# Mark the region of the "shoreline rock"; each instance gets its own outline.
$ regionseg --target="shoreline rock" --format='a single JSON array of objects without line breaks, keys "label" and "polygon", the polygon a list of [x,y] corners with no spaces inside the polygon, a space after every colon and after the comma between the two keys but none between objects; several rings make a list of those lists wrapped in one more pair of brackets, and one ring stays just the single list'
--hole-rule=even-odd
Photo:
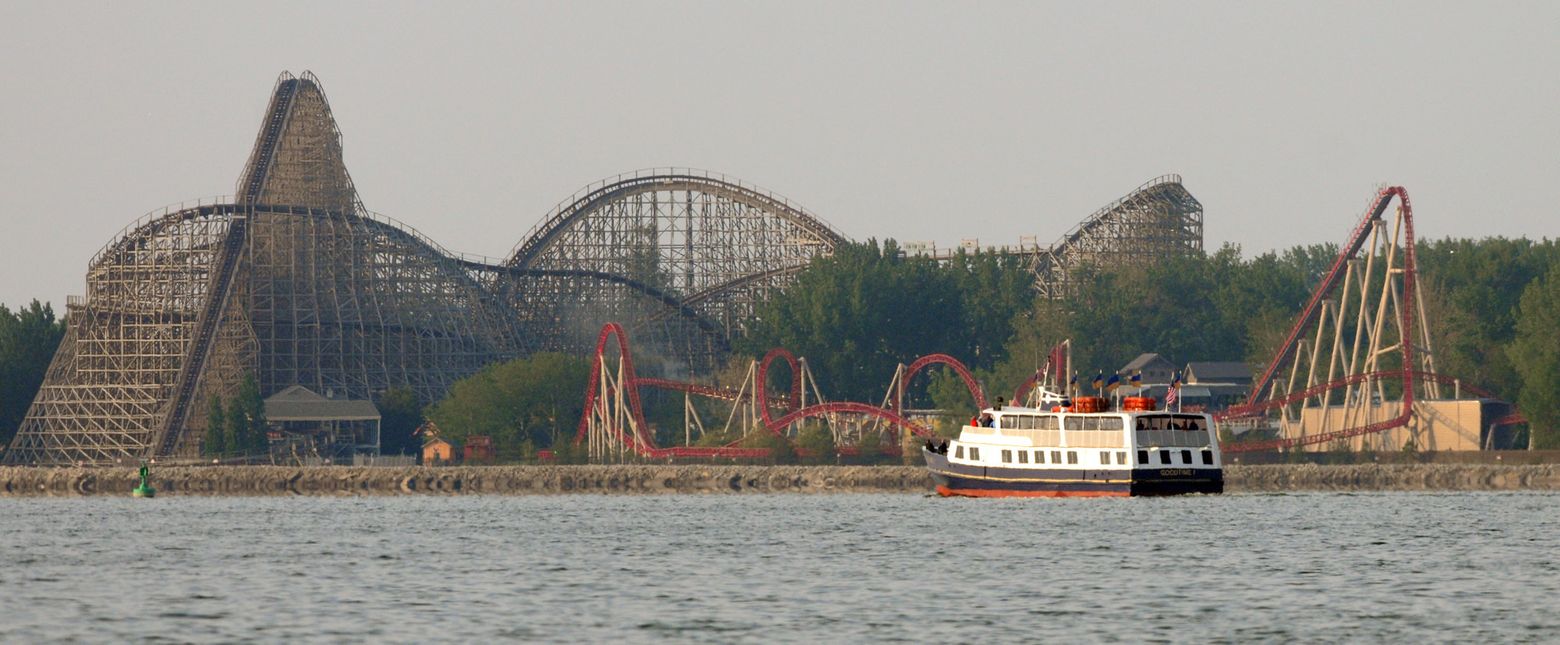
[{"label": "shoreline rock", "polygon": [[[151,479],[160,496],[364,495],[702,494],[763,493],[805,494],[858,492],[931,493],[932,484],[924,469],[918,466],[774,466],[674,465],[383,467],[188,466],[154,468]],[[1317,465],[1313,464],[1237,465],[1226,466],[1226,493],[1251,493],[1318,491],[1560,491],[1560,465],[1404,464]],[[127,495],[138,481],[134,468],[54,468],[0,467],[0,497]]]}]

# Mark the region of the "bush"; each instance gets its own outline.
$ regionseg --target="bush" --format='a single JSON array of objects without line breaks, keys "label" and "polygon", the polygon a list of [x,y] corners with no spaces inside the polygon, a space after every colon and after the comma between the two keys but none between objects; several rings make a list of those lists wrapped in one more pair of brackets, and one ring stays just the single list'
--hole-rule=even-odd
[{"label": "bush", "polygon": [[835,463],[837,458],[835,441],[832,433],[826,425],[819,423],[813,423],[804,428],[798,438],[797,448],[807,453],[802,459],[802,463],[815,465]]}]

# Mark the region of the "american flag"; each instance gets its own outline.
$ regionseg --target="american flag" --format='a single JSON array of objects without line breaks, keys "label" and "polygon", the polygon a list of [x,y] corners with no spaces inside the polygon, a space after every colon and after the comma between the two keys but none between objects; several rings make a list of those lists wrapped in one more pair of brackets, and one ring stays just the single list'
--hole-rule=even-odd
[{"label": "american flag", "polygon": [[1178,391],[1180,384],[1180,376],[1178,371],[1174,373],[1165,396],[1165,406],[1167,409],[1178,401]]}]

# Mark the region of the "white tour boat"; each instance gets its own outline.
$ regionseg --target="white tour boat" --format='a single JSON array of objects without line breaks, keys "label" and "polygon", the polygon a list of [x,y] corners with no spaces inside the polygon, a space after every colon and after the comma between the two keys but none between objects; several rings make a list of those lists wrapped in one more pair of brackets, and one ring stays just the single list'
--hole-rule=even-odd
[{"label": "white tour boat", "polygon": [[1113,411],[1102,397],[1078,397],[1075,401],[1044,391],[1042,408],[1007,406],[986,409],[973,424],[963,427],[957,439],[923,445],[923,454],[939,494],[946,496],[1004,497],[1131,496],[1223,492],[1221,458],[1212,415],[1156,410],[1154,398],[1128,397]]}]

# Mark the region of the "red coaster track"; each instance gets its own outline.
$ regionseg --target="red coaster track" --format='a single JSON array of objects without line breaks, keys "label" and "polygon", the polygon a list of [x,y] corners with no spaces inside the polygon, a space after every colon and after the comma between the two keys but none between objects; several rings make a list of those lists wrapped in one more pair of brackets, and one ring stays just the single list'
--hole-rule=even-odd
[{"label": "red coaster track", "polygon": [[[1230,442],[1222,447],[1225,452],[1262,451],[1325,443],[1409,426],[1416,418],[1415,398],[1424,392],[1429,399],[1440,399],[1439,386],[1457,383],[1456,379],[1435,372],[1430,347],[1430,337],[1418,290],[1412,206],[1405,188],[1394,186],[1381,189],[1305,305],[1282,346],[1253,385],[1249,403],[1229,408],[1218,416],[1219,420],[1261,418],[1279,422],[1280,438]],[[1369,423],[1368,408],[1395,395],[1399,398],[1397,415]],[[1327,427],[1335,410],[1349,426],[1337,429]],[[1522,422],[1520,413],[1497,419],[1495,425]],[[1399,204],[1395,222],[1384,217],[1395,198]],[[1459,388],[1489,397],[1479,389],[1459,384]],[[1378,359],[1395,355],[1396,365]]]},{"label": "red coaster track", "polygon": [[[801,407],[801,362],[783,347],[769,351],[757,367],[752,395],[731,388],[638,376],[635,371],[630,345],[625,331],[617,323],[608,323],[601,329],[593,357],[586,391],[585,410],[578,427],[575,444],[588,441],[593,427],[640,458],[728,458],[747,459],[768,457],[771,451],[766,448],[746,448],[731,444],[715,447],[685,446],[662,447],[656,444],[645,419],[639,388],[646,387],[678,391],[710,398],[739,402],[751,395],[754,399],[765,430],[783,438],[787,427],[801,420],[829,415],[850,414],[876,418],[920,436],[931,436],[930,430],[901,416],[897,411],[904,395],[902,388],[895,392],[894,409],[855,402],[827,402]],[[790,411],[776,420],[770,410],[777,405],[768,400],[766,382],[769,368],[777,358],[785,360],[791,369],[791,382],[788,400],[779,405]],[[984,407],[984,398],[968,369],[950,355],[936,354],[917,359],[905,373],[911,375],[929,365],[942,364],[954,369]],[[611,342],[616,340],[617,369],[611,369]]]}]

